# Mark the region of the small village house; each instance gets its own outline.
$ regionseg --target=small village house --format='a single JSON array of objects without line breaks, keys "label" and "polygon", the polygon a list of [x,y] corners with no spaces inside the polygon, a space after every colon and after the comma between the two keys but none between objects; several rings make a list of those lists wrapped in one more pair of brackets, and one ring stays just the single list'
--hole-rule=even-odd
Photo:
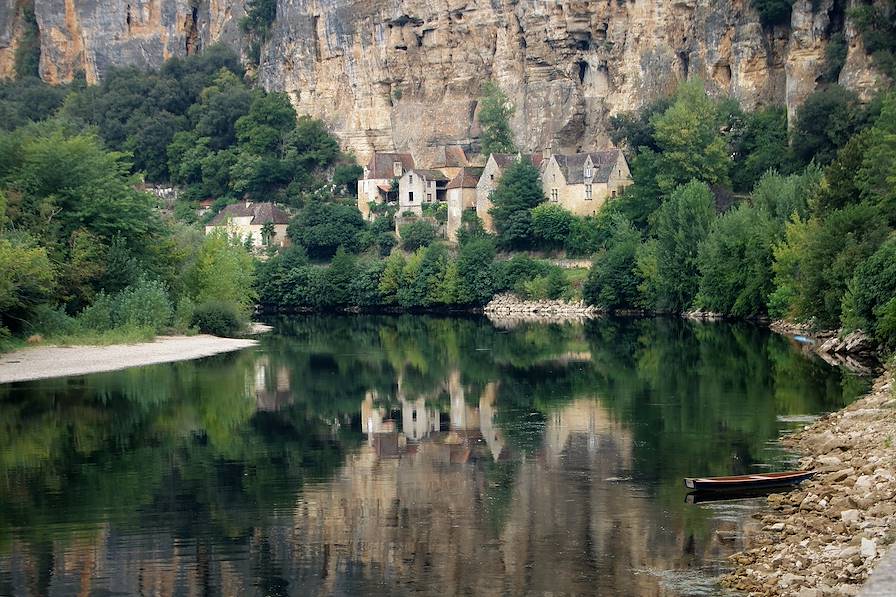
[{"label": "small village house", "polygon": [[446,200],[447,184],[449,180],[441,171],[435,170],[414,169],[405,172],[399,182],[399,214],[403,215],[407,212],[411,212],[418,216],[423,216],[422,206]]},{"label": "small village house", "polygon": [[457,234],[462,222],[463,213],[467,211],[476,211],[477,193],[477,186],[483,168],[464,168],[447,184],[447,227],[446,231],[449,242],[457,242]]},{"label": "small village house", "polygon": [[235,235],[244,241],[250,239],[251,245],[256,248],[271,246],[283,247],[288,245],[287,228],[290,217],[286,212],[269,202],[255,203],[246,201],[242,203],[228,205],[211,220],[205,227],[206,235],[216,230],[225,230],[230,234]]},{"label": "small village house", "polygon": [[557,203],[577,216],[590,216],[596,214],[606,201],[619,195],[632,181],[628,164],[621,150],[615,149],[594,152],[571,154],[553,154],[545,165],[542,174],[543,191],[549,202]]},{"label": "small village house", "polygon": [[464,167],[475,166],[467,156],[463,148],[456,145],[443,145],[441,146],[421,148],[417,153],[417,162],[428,169],[437,170],[443,174],[450,180],[457,176]]},{"label": "small village house", "polygon": [[490,232],[495,232],[491,214],[489,213],[492,206],[490,199],[491,194],[496,188],[505,169],[519,159],[527,159],[537,168],[541,168],[543,161],[543,154],[491,154],[488,159],[477,183],[476,196],[476,214],[481,220],[485,229]]},{"label": "small village house", "polygon": [[401,178],[407,171],[412,170],[415,166],[414,157],[409,153],[386,152],[384,153],[376,152],[364,168],[363,177],[358,180],[358,207],[365,219],[370,219],[370,202],[378,204],[395,199],[392,195],[392,180]]}]

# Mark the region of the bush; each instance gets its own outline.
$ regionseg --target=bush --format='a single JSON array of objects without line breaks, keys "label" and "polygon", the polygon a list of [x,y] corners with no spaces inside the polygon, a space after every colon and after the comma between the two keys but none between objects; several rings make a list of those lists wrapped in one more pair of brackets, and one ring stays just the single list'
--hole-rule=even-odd
[{"label": "bush", "polygon": [[423,220],[419,220],[400,227],[400,232],[402,247],[408,251],[414,251],[420,248],[429,246],[435,239],[435,231],[432,225],[427,221]]},{"label": "bush", "polygon": [[752,4],[759,14],[760,21],[764,26],[769,28],[778,25],[786,25],[790,23],[793,0],[752,0]]},{"label": "bush", "polygon": [[243,328],[243,324],[238,307],[234,304],[218,301],[209,301],[198,306],[194,311],[191,324],[196,327],[202,332],[218,336],[231,337],[235,335]]},{"label": "bush", "polygon": [[583,286],[583,298],[587,303],[609,309],[616,309],[635,306],[639,301],[639,288],[643,281],[637,267],[637,254],[641,241],[641,236],[621,214],[615,221],[616,228],[606,250],[598,254]]},{"label": "bush", "polygon": [[548,262],[534,259],[527,256],[518,254],[509,260],[495,263],[494,270],[494,281],[497,291],[512,291],[523,293],[523,283],[539,277],[546,277],[550,272],[552,266]]},{"label": "bush", "polygon": [[570,230],[575,216],[567,210],[556,204],[544,203],[534,207],[531,211],[533,237],[539,246],[546,249],[558,249],[563,247],[570,234]]},{"label": "bush", "polygon": [[101,332],[123,327],[138,328],[147,328],[159,333],[171,323],[173,311],[166,289],[161,282],[142,280],[135,285],[115,294],[99,293],[92,304],[83,310],[77,320],[83,328]]},{"label": "bush", "polygon": [[843,323],[845,327],[862,328],[870,332],[876,327],[875,321],[888,310],[892,311],[892,306],[887,306],[896,296],[896,236],[888,240],[868,259],[857,268],[844,301],[843,310]]}]

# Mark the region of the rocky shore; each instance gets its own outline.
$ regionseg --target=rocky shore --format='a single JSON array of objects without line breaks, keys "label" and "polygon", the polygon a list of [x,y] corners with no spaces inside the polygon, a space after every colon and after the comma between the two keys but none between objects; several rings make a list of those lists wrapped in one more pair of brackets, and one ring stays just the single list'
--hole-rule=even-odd
[{"label": "rocky shore", "polygon": [[599,308],[582,302],[569,302],[562,300],[538,300],[534,301],[526,300],[509,293],[495,296],[483,309],[484,314],[493,322],[505,323],[509,321],[516,322],[543,322],[548,323],[557,322],[582,321],[596,317],[603,313]]},{"label": "rocky shore", "polygon": [[756,523],[745,528],[745,550],[731,557],[735,570],[722,580],[725,586],[759,596],[784,595],[802,597],[857,595],[861,585],[884,553],[896,540],[896,395],[892,369],[879,377],[868,395],[842,410],[827,416],[784,440],[784,444],[806,455],[800,462],[804,468],[819,471],[816,476],[789,493],[768,495],[768,510],[755,515]]}]

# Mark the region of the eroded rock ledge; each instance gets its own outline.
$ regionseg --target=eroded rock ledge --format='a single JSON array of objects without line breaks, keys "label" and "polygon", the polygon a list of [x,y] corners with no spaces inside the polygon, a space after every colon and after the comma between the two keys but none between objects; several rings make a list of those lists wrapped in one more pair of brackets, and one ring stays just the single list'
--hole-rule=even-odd
[{"label": "eroded rock ledge", "polygon": [[561,300],[538,300],[532,301],[523,299],[513,294],[501,294],[494,297],[482,310],[491,321],[500,323],[529,321],[536,322],[579,322],[599,316],[603,312],[597,307],[588,305],[581,301],[572,303]]},{"label": "eroded rock ledge", "polygon": [[726,586],[762,596],[781,595],[808,597],[855,595],[876,563],[896,539],[896,400],[893,371],[888,371],[877,379],[868,395],[842,410],[825,417],[785,440],[785,444],[806,454],[800,464],[818,471],[816,477],[788,494],[773,494],[768,497],[768,511],[755,515],[760,524],[757,530],[746,534],[746,551],[731,556],[736,569],[722,580]]}]

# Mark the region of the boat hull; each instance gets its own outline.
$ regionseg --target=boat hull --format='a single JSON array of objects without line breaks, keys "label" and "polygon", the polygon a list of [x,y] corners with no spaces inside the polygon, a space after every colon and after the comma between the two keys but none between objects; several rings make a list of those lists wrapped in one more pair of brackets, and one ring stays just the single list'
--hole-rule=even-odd
[{"label": "boat hull", "polygon": [[732,492],[754,489],[761,489],[793,485],[798,484],[814,475],[814,471],[792,471],[794,472],[775,473],[721,477],[685,478],[685,487],[697,491]]}]

